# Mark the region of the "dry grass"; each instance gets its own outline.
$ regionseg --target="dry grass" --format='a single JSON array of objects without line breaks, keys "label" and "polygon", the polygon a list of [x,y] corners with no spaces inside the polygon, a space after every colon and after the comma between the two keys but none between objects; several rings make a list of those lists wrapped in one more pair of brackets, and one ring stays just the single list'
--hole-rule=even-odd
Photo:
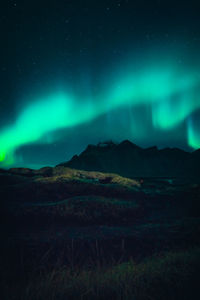
[{"label": "dry grass", "polygon": [[109,179],[109,184],[116,184],[128,187],[135,187],[139,188],[141,186],[140,185],[139,181],[123,177],[116,174],[108,173],[97,172],[91,171],[87,171],[72,169],[59,166],[61,167],[55,167],[53,170],[52,176],[48,177],[39,177],[35,179],[36,181],[43,182],[47,181],[48,182],[53,182],[59,180],[79,180],[87,182],[96,182],[96,183],[100,182],[100,183],[107,179]]},{"label": "dry grass", "polygon": [[25,282],[17,282],[12,286],[4,285],[4,293],[1,299],[10,300],[42,300],[46,299],[51,300],[73,300],[77,299],[92,300],[96,299],[101,300],[105,299],[126,300],[145,300],[149,299],[160,300],[198,299],[196,293],[199,293],[200,250],[198,247],[191,250],[179,252],[169,252],[157,257],[156,256],[141,263],[136,264],[132,261],[114,266],[108,269],[101,267],[91,270],[79,270],[73,271],[65,267],[53,270],[48,273],[44,271],[34,277],[31,281]]}]

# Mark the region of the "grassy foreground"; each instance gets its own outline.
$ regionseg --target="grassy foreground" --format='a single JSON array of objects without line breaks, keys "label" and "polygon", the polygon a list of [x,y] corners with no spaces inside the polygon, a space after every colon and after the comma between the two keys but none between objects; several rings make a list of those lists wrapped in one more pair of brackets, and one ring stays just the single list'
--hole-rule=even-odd
[{"label": "grassy foreground", "polygon": [[7,300],[108,300],[188,300],[199,299],[200,249],[199,237],[200,233],[200,187],[196,181],[188,183],[176,181],[172,184],[162,178],[154,179],[135,180],[121,177],[115,174],[105,174],[97,172],[88,172],[59,167],[36,170],[26,169],[17,169],[0,172],[0,217],[2,225],[0,227],[1,236],[0,255],[0,300]]},{"label": "grassy foreground", "polygon": [[[108,267],[98,266],[86,269],[76,270],[72,270],[68,267],[53,268],[52,270],[38,270],[27,279],[21,280],[15,280],[12,284],[8,282],[3,282],[4,288],[1,288],[1,299],[12,300],[50,300],[83,299],[88,300],[99,299],[108,299],[141,300],[154,299],[152,300],[187,299],[199,299],[199,293],[200,253],[200,248],[196,247],[189,250],[177,252],[168,252],[146,259],[142,262],[137,264],[131,260],[127,262]],[[5,278],[3,281],[9,280]]]}]

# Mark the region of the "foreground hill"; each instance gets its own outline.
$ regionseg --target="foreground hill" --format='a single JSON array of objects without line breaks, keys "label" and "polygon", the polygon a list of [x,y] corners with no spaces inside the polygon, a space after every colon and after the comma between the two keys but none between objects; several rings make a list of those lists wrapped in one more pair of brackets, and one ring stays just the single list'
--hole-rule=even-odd
[{"label": "foreground hill", "polygon": [[[121,225],[131,227],[129,228],[115,228],[115,236],[135,236],[135,230],[132,226],[144,224],[156,223],[162,229],[171,231],[168,221],[174,225],[174,222],[185,221],[186,218],[192,218],[192,220],[187,221],[189,225],[194,224],[199,221],[199,204],[200,186],[197,182],[174,180],[163,178],[148,178],[139,180],[123,177],[113,173],[94,172],[71,169],[63,166],[58,166],[54,168],[47,167],[36,170],[21,168],[0,171],[0,209],[1,219],[6,221],[7,225],[13,224],[18,225],[24,223],[31,225],[34,224],[63,224],[70,226],[90,226],[91,237],[95,238],[95,233],[91,229],[92,226],[112,226]],[[110,235],[110,228],[101,228],[99,229],[104,231],[103,236]],[[156,227],[150,226],[152,234]],[[138,231],[143,230],[142,227],[138,227]],[[76,234],[83,230],[79,228]],[[163,221],[167,222],[161,226],[160,225]]]},{"label": "foreground hill", "polygon": [[[128,299],[145,300],[149,298],[159,300],[184,299],[191,300],[191,295],[199,291],[200,253],[200,211],[199,207],[200,199],[200,184],[194,175],[196,171],[192,170],[193,177],[157,177],[127,178],[114,173],[78,170],[61,165],[53,168],[47,167],[36,170],[24,168],[13,168],[9,170],[0,170],[0,215],[1,221],[0,232],[1,236],[0,259],[1,270],[0,275],[0,298],[4,300],[43,299],[61,300],[70,299],[98,300],[117,299]],[[160,153],[158,149],[142,150],[126,141],[124,145],[91,146],[91,156],[102,151],[102,157],[115,152],[121,153],[124,147],[124,161],[128,147],[135,149],[139,159],[144,151]],[[198,152],[191,154],[177,150],[173,150],[174,159],[183,155],[188,163],[192,157],[198,156]],[[128,164],[129,158],[127,158],[127,167],[130,171],[134,168]],[[109,159],[106,164],[105,168],[109,167]]]},{"label": "foreground hill", "polygon": [[132,178],[137,177],[190,177],[199,177],[200,154],[200,150],[189,153],[177,148],[167,148],[160,150],[155,147],[144,149],[127,140],[125,140],[119,144],[115,144],[111,142],[105,143],[101,143],[97,145],[89,145],[79,156],[75,155],[70,161],[59,164],[60,166],[91,171],[110,172],[119,174],[123,176]]}]

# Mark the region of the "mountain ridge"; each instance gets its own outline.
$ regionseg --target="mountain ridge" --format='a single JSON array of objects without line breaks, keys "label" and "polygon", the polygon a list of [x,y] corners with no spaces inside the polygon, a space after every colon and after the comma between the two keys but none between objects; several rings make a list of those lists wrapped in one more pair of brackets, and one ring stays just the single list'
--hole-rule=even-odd
[{"label": "mountain ridge", "polygon": [[58,166],[62,166],[89,171],[111,172],[119,174],[119,175],[133,178],[134,177],[200,177],[199,172],[198,165],[200,165],[200,149],[190,153],[184,150],[177,148],[169,148],[159,149],[155,146],[147,148],[140,147],[128,140],[125,140],[118,144],[109,141],[109,142],[100,143],[96,145],[88,145],[84,151],[78,155],[74,155],[71,160],[59,164]]}]

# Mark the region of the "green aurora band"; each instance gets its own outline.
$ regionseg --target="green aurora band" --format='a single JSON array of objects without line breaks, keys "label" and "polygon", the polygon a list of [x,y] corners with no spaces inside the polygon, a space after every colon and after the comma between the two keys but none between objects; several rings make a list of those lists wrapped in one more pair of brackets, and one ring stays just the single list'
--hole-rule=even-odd
[{"label": "green aurora band", "polygon": [[197,129],[198,127],[199,129],[199,126],[196,128],[196,126],[194,126],[194,122],[193,122],[192,118],[188,118],[187,126],[187,130],[188,142],[191,147],[195,149],[196,149],[200,148],[200,133]]},{"label": "green aurora band", "polygon": [[[166,131],[174,128],[189,118],[192,119],[192,114],[200,108],[200,99],[199,95],[200,89],[200,78],[196,72],[187,73],[172,67],[164,68],[153,68],[136,73],[132,72],[124,79],[115,80],[114,84],[110,84],[110,88],[106,93],[100,94],[93,99],[78,99],[66,92],[59,92],[47,97],[44,99],[39,99],[26,106],[12,125],[1,129],[0,134],[0,166],[5,167],[12,165],[15,161],[15,153],[17,149],[24,145],[37,142],[45,143],[52,142],[44,138],[49,133],[59,129],[73,127],[91,121],[100,116],[113,110],[122,108],[128,106],[134,106],[150,104],[152,109],[152,123],[155,129]],[[200,135],[198,129],[195,129],[191,121],[187,122],[188,145],[195,149],[200,148]]]}]

